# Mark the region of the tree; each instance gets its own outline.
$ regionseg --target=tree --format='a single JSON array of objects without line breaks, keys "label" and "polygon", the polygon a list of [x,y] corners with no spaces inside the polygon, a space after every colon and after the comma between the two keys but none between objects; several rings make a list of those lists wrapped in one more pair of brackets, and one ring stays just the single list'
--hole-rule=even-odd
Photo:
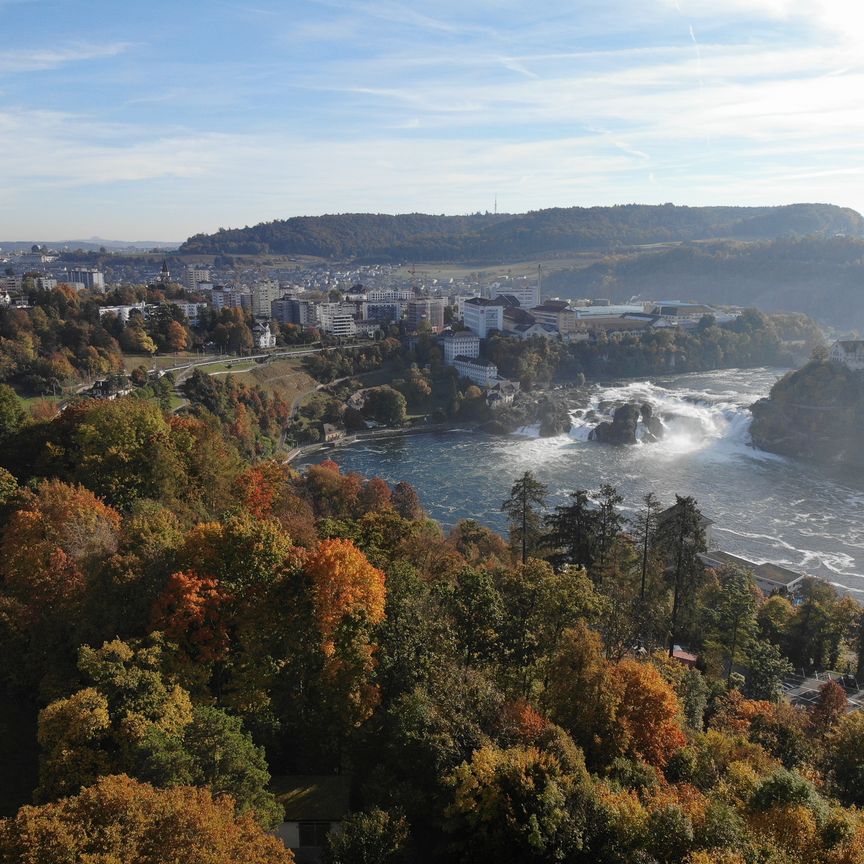
[{"label": "tree", "polygon": [[461,646],[466,667],[490,661],[500,636],[499,631],[504,615],[501,598],[488,569],[464,567],[457,575],[455,583],[449,595],[449,606],[453,620],[456,639]]},{"label": "tree", "polygon": [[178,321],[171,321],[167,328],[166,343],[169,351],[176,352],[185,350],[188,346],[188,335],[186,330]]},{"label": "tree", "polygon": [[371,624],[377,624],[383,621],[386,597],[385,574],[371,565],[366,557],[350,540],[333,539],[323,541],[307,561],[305,568],[311,579],[316,620],[327,654],[332,650],[332,638],[342,619],[349,615],[361,614]]},{"label": "tree", "polygon": [[129,864],[154,864],[158,862],[181,861],[190,864],[292,864],[294,857],[279,839],[269,835],[249,816],[237,816],[231,797],[225,796],[215,799],[209,790],[180,787],[164,790],[121,775],[105,777],[72,797],[38,807],[23,807],[15,818],[0,821],[0,860],[24,862],[96,861]]},{"label": "tree", "polygon": [[658,519],[660,511],[660,505],[655,495],[650,492],[643,497],[643,507],[633,520],[634,533],[639,545],[640,555],[640,587],[639,594],[640,604],[645,598],[648,572],[655,542],[655,537],[658,527]]},{"label": "tree", "polygon": [[527,470],[511,488],[510,496],[502,505],[502,510],[509,516],[511,544],[514,550],[521,549],[521,563],[526,563],[529,552],[535,552],[540,545],[543,536],[540,510],[545,506],[547,487],[538,481],[531,472]]},{"label": "tree", "polygon": [[833,731],[828,737],[825,751],[826,769],[835,792],[845,804],[860,806],[864,805],[864,713],[854,712],[844,716],[836,725]]},{"label": "tree", "polygon": [[535,747],[517,746],[505,749],[487,745],[473,753],[470,761],[459,766],[448,781],[453,786],[453,802],[447,810],[449,830],[457,835],[456,843],[461,852],[458,860],[512,862],[568,860],[568,856],[580,849],[585,828],[585,805],[590,793],[587,773],[582,765],[565,766],[553,755]]},{"label": "tree", "polygon": [[673,590],[673,604],[669,632],[669,657],[673,652],[678,636],[683,607],[690,605],[695,597],[697,583],[704,569],[697,555],[705,550],[705,539],[701,514],[693,497],[676,496],[676,504],[661,515],[658,536],[661,546],[667,557]]},{"label": "tree", "polygon": [[657,668],[649,663],[623,659],[611,671],[618,693],[615,715],[615,723],[618,729],[617,740],[612,742],[613,752],[621,748],[633,756],[657,767],[663,767],[674,752],[684,746],[687,740],[680,727],[678,719],[682,712],[681,705],[674,691],[661,675]]},{"label": "tree", "polygon": [[115,640],[97,649],[81,648],[78,668],[89,685],[67,698],[54,701],[40,712],[38,738],[42,751],[37,799],[48,800],[71,794],[106,774],[125,773],[166,786],[202,784],[217,792],[230,794],[240,812],[252,812],[265,828],[274,826],[282,814],[267,786],[270,778],[262,749],[256,748],[240,721],[215,708],[192,705],[188,691],[166,678],[161,669],[162,654],[158,645],[146,648]]},{"label": "tree", "polygon": [[402,426],[407,420],[407,404],[404,396],[390,386],[385,385],[367,390],[363,410],[367,414],[380,423],[391,426]]},{"label": "tree", "polygon": [[756,607],[756,587],[749,573],[736,568],[727,568],[720,573],[718,590],[709,596],[707,614],[709,631],[706,635],[706,644],[717,647],[725,657],[725,676],[728,682],[738,658],[739,652],[746,652],[756,627],[755,613]]},{"label": "tree", "polygon": [[623,501],[623,497],[619,495],[615,487],[609,484],[604,484],[599,491],[599,502],[595,518],[596,532],[595,536],[597,555],[597,563],[601,571],[606,566],[610,552],[622,529],[624,520],[617,508]]},{"label": "tree", "polygon": [[411,520],[422,518],[424,514],[419,497],[414,489],[409,483],[403,481],[396,484],[391,497],[391,504],[398,514],[403,518]]},{"label": "tree", "polygon": [[748,698],[775,702],[779,701],[782,695],[782,684],[784,679],[791,675],[793,668],[791,663],[783,657],[779,649],[773,644],[755,640],[751,647],[747,659],[748,673],[745,685],[745,691]]},{"label": "tree", "polygon": [[407,822],[403,816],[377,808],[348,815],[343,821],[340,832],[328,834],[323,861],[327,864],[398,864],[406,859],[406,846],[409,832]]},{"label": "tree", "polygon": [[26,414],[17,395],[11,387],[5,384],[0,384],[0,445],[19,431],[25,420]]},{"label": "tree", "polygon": [[[590,573],[593,569],[596,526],[596,515],[590,506],[587,490],[578,490],[571,494],[572,504],[557,506],[553,513],[547,516],[545,521],[550,530],[548,541],[551,547],[563,550],[563,562],[583,567]],[[560,556],[555,555],[553,561]]]}]

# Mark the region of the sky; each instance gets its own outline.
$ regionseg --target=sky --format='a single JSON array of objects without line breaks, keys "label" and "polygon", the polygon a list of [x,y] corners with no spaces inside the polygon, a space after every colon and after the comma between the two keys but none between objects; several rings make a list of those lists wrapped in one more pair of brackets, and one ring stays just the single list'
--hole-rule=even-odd
[{"label": "sky", "polygon": [[0,240],[120,239],[164,241],[291,216],[341,212],[467,213],[490,210],[517,212],[555,206],[649,203],[762,205],[816,200],[864,210],[864,8],[862,0],[321,0],[172,0],[0,0]]}]

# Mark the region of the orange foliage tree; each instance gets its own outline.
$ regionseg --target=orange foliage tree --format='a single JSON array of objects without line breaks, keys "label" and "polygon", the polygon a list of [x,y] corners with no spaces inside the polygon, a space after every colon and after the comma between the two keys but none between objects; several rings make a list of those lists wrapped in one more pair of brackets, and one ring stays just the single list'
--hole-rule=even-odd
[{"label": "orange foliage tree", "polygon": [[166,587],[154,605],[152,620],[154,629],[163,631],[168,638],[179,645],[190,659],[203,663],[209,663],[223,659],[227,651],[229,642],[227,622],[222,610],[229,597],[216,579],[198,576],[193,570],[173,573]]},{"label": "orange foliage tree", "polygon": [[681,706],[675,692],[663,678],[657,668],[649,663],[632,660],[622,660],[614,666],[612,673],[619,689],[619,695],[615,721],[628,751],[649,764],[662,767],[673,753],[685,745],[686,738],[680,727]]},{"label": "orange foliage tree", "polygon": [[121,519],[118,513],[85,488],[66,484],[57,480],[42,482],[11,517],[2,541],[2,568],[7,590],[23,602],[32,614],[56,614],[71,611],[71,606],[81,599],[86,587],[88,571],[117,549]]},{"label": "orange foliage tree", "polygon": [[277,838],[267,834],[250,815],[238,817],[229,795],[214,799],[209,790],[179,786],[169,789],[158,789],[123,775],[112,775],[101,779],[75,796],[38,807],[22,807],[16,817],[0,821],[0,860],[22,862],[98,861],[107,864],[154,864],[158,862],[186,862],[190,864],[292,864],[294,857]]},{"label": "orange foliage tree", "polygon": [[313,597],[317,624],[322,637],[325,653],[332,653],[334,632],[348,615],[362,615],[370,624],[379,624],[384,618],[386,595],[385,575],[382,571],[372,566],[364,554],[350,540],[333,539],[323,541],[307,561],[306,569],[312,581]]}]

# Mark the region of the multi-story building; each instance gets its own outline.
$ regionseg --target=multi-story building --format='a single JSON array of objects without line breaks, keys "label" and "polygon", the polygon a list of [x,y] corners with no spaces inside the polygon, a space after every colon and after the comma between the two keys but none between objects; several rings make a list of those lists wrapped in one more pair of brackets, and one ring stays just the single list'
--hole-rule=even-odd
[{"label": "multi-story building", "polygon": [[252,287],[251,292],[252,311],[254,315],[264,317],[270,317],[272,301],[281,298],[281,291],[278,281],[272,280],[266,280],[255,283]]},{"label": "multi-story building", "polygon": [[105,289],[105,283],[104,274],[96,268],[79,268],[69,270],[67,274],[67,280],[71,283],[82,283],[87,290],[96,291],[104,293]]},{"label": "multi-story building", "polygon": [[271,316],[281,324],[293,324],[305,327],[318,325],[318,303],[306,300],[301,300],[291,297],[283,297],[271,302]]},{"label": "multi-story building", "polygon": [[502,293],[515,298],[521,307],[529,309],[540,304],[540,285],[536,283],[518,284],[508,284],[503,288]]},{"label": "multi-story building", "polygon": [[34,276],[35,287],[39,290],[46,291],[50,291],[56,288],[58,284],[58,280],[52,277],[41,275]]},{"label": "multi-story building", "polygon": [[537,323],[550,325],[554,327],[562,334],[574,333],[577,328],[577,311],[570,307],[566,301],[549,300],[541,305],[535,306],[529,310]]},{"label": "multi-story building", "polygon": [[504,306],[498,302],[484,298],[472,298],[465,301],[464,306],[463,319],[465,326],[482,339],[486,339],[491,332],[503,330],[503,320]]},{"label": "multi-story building", "polygon": [[488,387],[498,379],[498,369],[495,363],[486,359],[463,357],[456,357],[453,364],[460,376],[464,377],[481,386]]},{"label": "multi-story building", "polygon": [[408,301],[406,313],[406,327],[409,332],[418,332],[424,322],[428,323],[432,332],[437,333],[444,329],[444,300],[439,298],[416,298]]},{"label": "multi-story building", "polygon": [[200,283],[210,283],[211,277],[209,269],[199,265],[191,264],[186,267],[184,278],[184,285],[187,290],[194,293],[198,291]]},{"label": "multi-story building", "polygon": [[480,350],[480,337],[469,331],[461,331],[446,334],[442,340],[445,363],[452,366],[457,357],[475,358],[479,356]]},{"label": "multi-story building", "polygon": [[251,310],[252,306],[252,295],[247,291],[235,288],[228,288],[215,286],[211,294],[211,302],[214,309],[219,312],[222,308],[233,308]]},{"label": "multi-story building", "polygon": [[352,313],[339,302],[326,302],[318,304],[318,323],[322,331],[331,335],[339,337],[352,337],[356,335],[356,325]]},{"label": "multi-story building", "polygon": [[171,301],[171,305],[175,306],[181,310],[185,316],[189,324],[193,326],[197,326],[201,312],[207,309],[207,303],[200,303],[181,301]]},{"label": "multi-story building", "polygon": [[383,324],[396,322],[401,319],[403,311],[403,304],[398,301],[378,301],[374,302],[366,302],[362,304],[362,317],[369,320],[376,321]]}]

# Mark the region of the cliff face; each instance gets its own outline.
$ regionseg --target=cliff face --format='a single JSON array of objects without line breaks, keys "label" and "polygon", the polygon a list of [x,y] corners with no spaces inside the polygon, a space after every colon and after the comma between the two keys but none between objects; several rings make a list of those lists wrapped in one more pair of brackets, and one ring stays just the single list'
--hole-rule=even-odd
[{"label": "cliff face", "polygon": [[835,363],[812,361],[801,369],[785,376],[773,387],[769,398],[760,400],[751,407],[752,414],[751,437],[756,446],[767,451],[821,462],[864,467],[864,372],[853,372]]}]

